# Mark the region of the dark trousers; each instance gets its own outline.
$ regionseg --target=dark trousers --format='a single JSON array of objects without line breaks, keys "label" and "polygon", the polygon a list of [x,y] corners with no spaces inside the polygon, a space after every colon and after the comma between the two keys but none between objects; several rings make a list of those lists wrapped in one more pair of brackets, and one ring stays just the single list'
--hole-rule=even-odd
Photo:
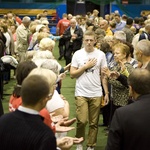
[{"label": "dark trousers", "polygon": [[109,126],[110,126],[114,113],[116,110],[117,109],[123,106],[118,106],[114,105],[112,99],[110,102],[110,116],[109,120],[110,118],[109,122]]},{"label": "dark trousers", "polygon": [[[113,117],[114,113],[116,110],[117,109],[121,107],[124,107],[122,106],[118,106],[114,105],[112,99],[110,102],[110,117],[109,126],[111,123],[111,121]],[[134,102],[133,101],[133,100],[130,99],[128,105]]]},{"label": "dark trousers", "polygon": [[5,70],[3,72],[3,79],[6,81],[10,81],[11,69],[15,70],[14,71],[14,75],[15,73],[16,68],[7,63],[4,63],[4,66]]},{"label": "dark trousers", "polygon": [[68,48],[69,49],[65,49],[64,57],[66,61],[66,65],[69,65],[67,64],[71,63],[72,55],[73,50],[73,46],[72,43],[71,43]]},{"label": "dark trousers", "polygon": [[59,53],[60,57],[63,57],[64,55],[64,49],[65,43],[64,39],[59,39],[59,46],[58,44],[59,49]]},{"label": "dark trousers", "polygon": [[110,118],[110,102],[109,104],[105,106],[102,108],[101,107],[101,111],[103,118],[103,125],[105,126],[109,126]]}]

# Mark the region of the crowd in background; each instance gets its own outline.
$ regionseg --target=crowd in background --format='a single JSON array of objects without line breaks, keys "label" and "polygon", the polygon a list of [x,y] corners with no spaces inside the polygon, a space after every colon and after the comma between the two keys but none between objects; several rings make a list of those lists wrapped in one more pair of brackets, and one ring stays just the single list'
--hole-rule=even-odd
[{"label": "crowd in background", "polygon": [[[99,72],[101,80],[105,79],[106,83],[102,85],[102,94],[99,96],[104,99],[104,104],[103,108],[100,103],[98,108],[102,107],[101,112],[103,116],[103,126],[107,126],[106,130],[108,133],[114,113],[119,108],[134,103],[127,81],[131,73],[137,68],[144,68],[150,71],[150,15],[137,17],[133,18],[129,17],[124,14],[121,17],[118,11],[110,14],[107,14],[103,17],[99,16],[99,10],[93,10],[93,12],[87,12],[85,16],[79,15],[74,16],[71,14],[63,14],[62,19],[59,20],[56,26],[56,33],[52,34],[51,32],[47,11],[43,11],[43,14],[37,14],[36,20],[31,20],[30,16],[26,16],[21,19],[16,15],[13,14],[13,12],[9,12],[0,19],[0,41],[1,73],[1,98],[2,100],[3,88],[3,84],[8,83],[10,79],[10,69],[14,69],[14,76],[17,80],[16,88],[21,88],[21,85],[24,78],[19,83],[19,79],[16,68],[24,62],[32,61],[35,65],[32,69],[36,67],[41,68],[45,68],[53,71],[58,76],[57,83],[57,88],[51,98],[55,102],[49,101],[46,106],[47,114],[55,112],[55,116],[62,114],[62,118],[69,117],[69,103],[61,93],[61,81],[65,75],[65,71],[70,71],[71,66],[71,77],[79,79],[83,72],[92,72],[93,74],[94,68],[92,71],[98,60],[93,60],[96,56],[89,61],[93,65],[89,65],[81,74],[77,71],[77,75],[73,71],[80,69],[81,62],[78,59],[81,56],[76,52],[81,49],[88,49],[87,44],[94,50],[98,50],[102,53],[101,57],[97,57],[99,60],[104,55],[105,59],[103,59],[99,68]],[[53,50],[55,46],[55,41],[58,41],[59,54],[59,58],[55,58],[53,54]],[[97,133],[93,135],[89,132],[89,136],[94,136],[95,140],[88,145],[88,150],[94,150]],[[10,111],[13,111],[19,107],[22,103],[21,98],[15,107],[12,103],[12,98],[11,96]],[[78,128],[77,138],[84,137],[84,133],[79,137],[79,133],[84,128],[79,129],[80,120],[80,116],[77,120],[77,130]],[[64,67],[60,65],[57,60],[62,60],[63,56],[67,65]],[[96,119],[96,124],[89,123],[91,128],[98,128],[98,122]],[[77,142],[77,150],[82,150],[83,148],[82,143]],[[19,99],[20,95],[17,94],[12,96]],[[54,103],[58,101],[59,107]],[[87,32],[91,33],[91,39]],[[1,116],[3,113],[3,109],[1,109]],[[83,125],[85,128],[86,124],[84,121]],[[90,54],[90,50],[87,53],[88,56]],[[52,110],[56,106],[56,111]],[[107,88],[103,86],[106,84]],[[106,64],[104,63],[106,58]],[[106,95],[108,96],[106,101]],[[86,54],[80,53],[84,55]]]}]

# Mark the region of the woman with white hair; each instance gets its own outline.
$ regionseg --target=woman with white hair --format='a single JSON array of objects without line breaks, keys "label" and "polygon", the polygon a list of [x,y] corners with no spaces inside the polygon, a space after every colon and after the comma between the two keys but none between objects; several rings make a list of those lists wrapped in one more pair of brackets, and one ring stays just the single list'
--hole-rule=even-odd
[{"label": "woman with white hair", "polygon": [[53,39],[48,38],[44,38],[40,41],[39,46],[40,50],[45,51],[43,50],[48,50],[52,52],[54,48],[55,44],[55,41],[51,40]]},{"label": "woman with white hair", "polygon": [[[44,38],[40,41],[39,45],[39,49],[41,50],[39,50],[34,53],[32,61],[35,62],[35,63],[39,68],[43,62],[50,59],[54,59],[53,52],[54,47],[55,45],[55,41],[54,41],[49,38]],[[63,66],[59,65],[59,72],[61,72],[61,73],[67,70],[69,70],[70,66],[70,64],[66,65],[68,66],[62,67]],[[57,89],[60,94],[60,90],[61,86],[59,83],[59,88],[57,88]]]},{"label": "woman with white hair", "polygon": [[52,53],[53,50],[55,45],[55,42],[49,38],[44,38],[40,41],[39,46],[39,50],[35,52],[34,52],[32,61],[35,62],[35,63],[39,68],[42,63],[43,62],[48,59],[54,59],[54,57]]},{"label": "woman with white hair", "polygon": [[54,57],[52,53],[50,51],[46,50],[47,51],[39,51],[35,52],[35,55],[34,53],[32,61],[39,67],[40,67],[43,62],[48,59],[53,59]]}]

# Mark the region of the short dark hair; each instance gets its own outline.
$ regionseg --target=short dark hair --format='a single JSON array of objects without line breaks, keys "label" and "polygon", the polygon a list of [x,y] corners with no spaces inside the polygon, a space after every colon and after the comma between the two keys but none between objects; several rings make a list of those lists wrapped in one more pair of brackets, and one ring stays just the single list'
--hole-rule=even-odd
[{"label": "short dark hair", "polygon": [[91,20],[87,20],[86,22],[86,26],[89,27],[90,26],[94,26],[94,25]]},{"label": "short dark hair", "polygon": [[50,87],[48,82],[44,76],[38,75],[31,75],[24,79],[23,84],[22,82],[21,95],[23,104],[27,106],[34,106],[40,101],[47,97],[50,91]]},{"label": "short dark hair", "polygon": [[112,51],[110,50],[110,46],[107,42],[103,42],[102,44],[101,42],[101,48],[100,49],[105,53]]},{"label": "short dark hair", "polygon": [[138,24],[139,22],[139,18],[137,17],[134,18],[134,23]]},{"label": "short dark hair", "polygon": [[128,25],[132,25],[133,23],[133,19],[129,17],[128,19],[127,17],[126,24]]},{"label": "short dark hair", "polygon": [[129,85],[132,87],[135,92],[141,95],[150,94],[150,71],[146,69],[138,68],[134,70],[133,71],[130,75],[129,74],[128,81]]}]

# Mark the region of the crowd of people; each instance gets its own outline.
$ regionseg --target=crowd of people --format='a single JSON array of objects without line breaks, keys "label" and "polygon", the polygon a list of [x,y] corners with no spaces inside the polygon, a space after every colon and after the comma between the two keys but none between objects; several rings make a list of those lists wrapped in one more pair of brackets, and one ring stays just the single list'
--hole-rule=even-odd
[{"label": "crowd of people", "polygon": [[[86,141],[87,150],[92,150],[96,147],[99,124],[99,117],[102,112],[103,119],[103,126],[106,126],[106,130],[108,134],[108,139],[106,147],[107,150],[128,150],[135,149],[135,144],[138,149],[145,150],[149,145],[148,138],[150,134],[148,128],[150,124],[149,120],[150,78],[150,15],[132,18],[125,15],[120,15],[118,11],[108,14],[103,17],[99,17],[99,10],[93,10],[93,12],[88,12],[85,16],[68,14],[63,14],[62,19],[59,20],[56,27],[56,35],[50,34],[49,22],[45,11],[33,21],[28,15],[21,19],[11,12],[9,12],[0,19],[0,40],[1,74],[1,90],[0,92],[2,100],[3,88],[3,84],[9,82],[10,78],[10,69],[14,69],[14,75],[16,79],[16,85],[9,101],[9,114],[3,115],[2,101],[0,101],[0,136],[2,149],[9,149],[13,147],[13,149],[59,149],[66,150],[71,148],[73,144],[77,145],[77,150],[83,150],[83,143]],[[61,92],[61,87],[62,81],[65,77],[66,71],[69,71],[70,77],[76,79],[75,92],[76,118],[69,119],[70,111],[69,103]],[[75,128],[70,126],[76,121],[76,133],[75,137],[68,137],[66,133]],[[56,41],[58,42],[59,58],[55,58],[53,52]],[[61,66],[57,60],[63,59],[64,57],[66,66]],[[85,130],[88,122],[89,128],[87,138],[85,135]],[[138,139],[142,140],[139,143]],[[145,128],[142,127],[146,124]]]}]

